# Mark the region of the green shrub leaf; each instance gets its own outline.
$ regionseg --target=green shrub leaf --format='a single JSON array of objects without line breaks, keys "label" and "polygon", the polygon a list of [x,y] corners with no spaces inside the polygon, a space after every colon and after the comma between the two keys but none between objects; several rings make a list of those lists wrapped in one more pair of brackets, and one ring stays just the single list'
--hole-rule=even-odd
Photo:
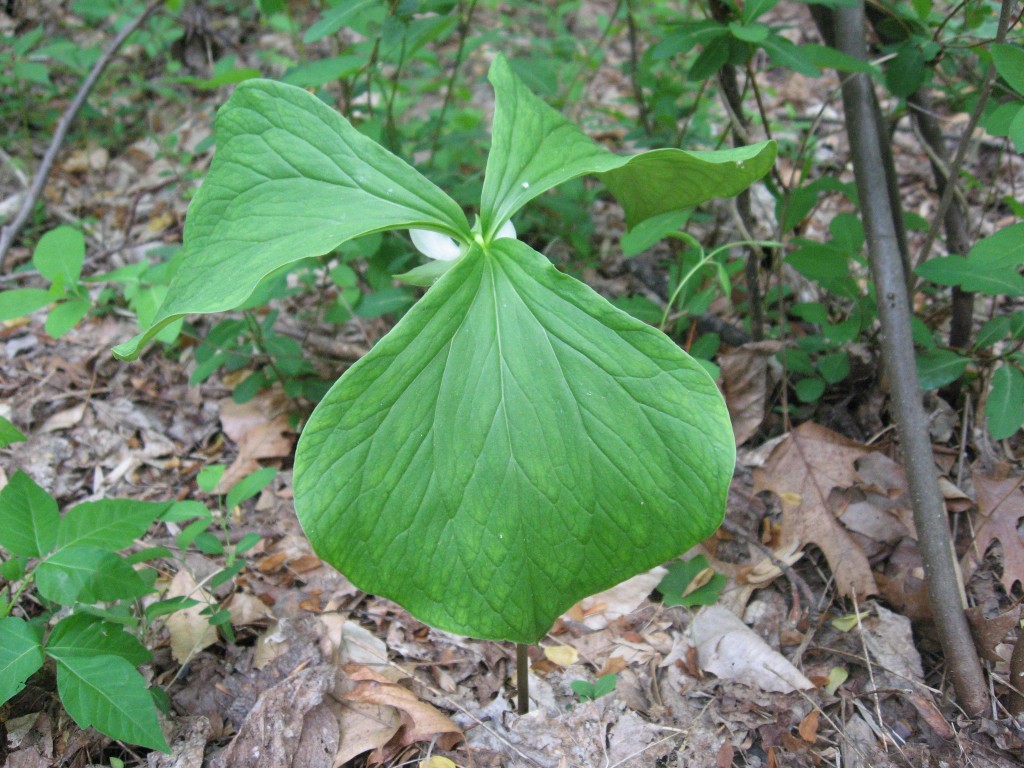
[{"label": "green shrub leaf", "polygon": [[73,546],[59,550],[39,564],[35,572],[37,589],[43,597],[63,605],[72,605],[77,601],[92,603],[137,598],[152,590],[123,558],[103,548],[92,546]]},{"label": "green shrub leaf", "polygon": [[76,285],[80,277],[85,255],[85,240],[80,230],[63,224],[47,232],[41,237],[33,253],[33,263],[40,273],[44,277],[61,293]]},{"label": "green shrub leaf", "polygon": [[916,364],[920,388],[925,391],[940,388],[954,381],[963,375],[969,360],[952,350],[946,349],[934,349],[921,352],[916,356]]},{"label": "green shrub leaf", "polygon": [[23,442],[27,440],[26,436],[6,418],[0,416],[0,448],[4,448],[16,442]]},{"label": "green shrub leaf", "polygon": [[93,727],[114,739],[168,752],[168,746],[160,728],[153,701],[143,677],[130,662],[116,655],[100,656],[68,656],[57,664],[57,684],[62,703],[70,715],[81,728]]},{"label": "green shrub leaf", "polygon": [[932,259],[919,266],[915,271],[920,277],[942,285],[959,285],[963,290],[995,295],[1024,296],[1024,275],[1020,275],[1020,269],[1024,264],[1024,223],[1019,223],[1005,228],[986,238],[977,242],[965,258],[957,255]]},{"label": "green shrub leaf", "polygon": [[300,260],[325,254],[345,241],[374,232],[399,228],[432,228],[466,241],[470,227],[458,205],[409,165],[357,131],[341,115],[301,88],[265,80],[250,80],[240,84],[219,113],[216,126],[218,147],[210,172],[192,204],[185,229],[183,266],[176,274],[151,326],[138,337],[115,348],[115,355],[123,359],[135,359],[142,344],[169,323],[186,314],[215,312],[237,307],[250,296],[262,280],[280,268]]},{"label": "green shrub leaf", "polygon": [[486,250],[476,247],[451,269],[375,348],[346,373],[324,398],[304,429],[297,451],[295,501],[299,517],[318,554],[367,591],[395,599],[422,620],[440,628],[482,638],[535,642],[572,603],[674,556],[711,534],[720,522],[734,461],[734,446],[725,405],[712,379],[667,337],[618,310],[581,283],[557,271],[545,258],[517,240],[499,239]]},{"label": "green shrub leaf", "polygon": [[17,471],[0,493],[0,545],[12,554],[40,558],[54,548],[60,517],[56,502],[23,471]]},{"label": "green shrub leaf", "polygon": [[1019,94],[1024,96],[1024,50],[1019,45],[1003,44],[991,46],[991,51],[993,62],[1000,76]]},{"label": "green shrub leaf", "polygon": [[1006,362],[994,371],[986,408],[986,419],[989,430],[993,438],[999,440],[1011,437],[1024,423],[1024,373],[1012,363]]},{"label": "green shrub leaf", "polygon": [[24,688],[25,681],[43,665],[44,655],[37,632],[21,618],[7,617],[0,620],[0,704],[6,702]]}]

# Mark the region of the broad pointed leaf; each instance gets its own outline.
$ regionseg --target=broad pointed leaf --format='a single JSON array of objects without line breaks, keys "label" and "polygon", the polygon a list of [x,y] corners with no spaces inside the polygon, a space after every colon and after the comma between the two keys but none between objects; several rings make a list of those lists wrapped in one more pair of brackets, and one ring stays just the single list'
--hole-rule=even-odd
[{"label": "broad pointed leaf", "polygon": [[134,665],[144,664],[151,660],[152,655],[137,638],[125,631],[122,626],[85,613],[76,613],[65,618],[58,622],[47,639],[46,654],[58,661],[63,661],[73,657],[88,656],[92,657],[113,655],[120,656]]},{"label": "broad pointed leaf", "polygon": [[97,501],[82,503],[70,509],[61,521],[57,531],[56,545],[60,548],[75,546],[93,546],[113,551],[127,547],[144,534],[152,524],[162,516],[170,506],[170,502],[149,502],[126,499],[105,499]]},{"label": "broad pointed leaf", "polygon": [[191,207],[184,234],[185,252],[183,261],[151,326],[140,336],[114,349],[121,359],[134,359],[142,345],[165,325],[186,314],[215,312],[237,307],[251,295],[261,280],[280,268],[305,258],[323,255],[347,240],[382,230],[413,227],[439,230],[465,241],[469,236],[469,225],[457,204],[409,165],[354,129],[340,114],[303,89],[267,80],[242,82],[219,113],[216,124],[218,147],[211,170]]},{"label": "broad pointed leaf", "polygon": [[553,108],[536,96],[514,75],[503,56],[496,57],[489,74],[496,98],[492,145],[488,159],[482,196],[481,217],[485,240],[489,240],[512,215],[532,199],[559,184],[585,174],[597,173],[625,208],[629,228],[652,216],[697,205],[712,198],[735,195],[768,172],[775,158],[776,144],[767,142],[722,152],[691,152],[675,149],[664,149],[631,156],[618,156],[600,146]]},{"label": "broad pointed leaf", "polygon": [[33,557],[42,557],[54,547],[60,516],[56,502],[23,471],[17,471],[0,493],[0,546],[12,554]]},{"label": "broad pointed leaf", "polygon": [[81,728],[92,727],[115,739],[168,752],[168,746],[159,725],[154,704],[145,680],[132,664],[119,656],[68,656],[57,664],[57,685],[61,700],[68,713]]},{"label": "broad pointed leaf", "polygon": [[24,688],[25,681],[43,665],[44,659],[43,651],[36,631],[26,622],[20,618],[8,617],[0,620],[0,704],[4,703]]},{"label": "broad pointed leaf", "polygon": [[295,502],[299,517],[318,554],[365,590],[395,599],[422,620],[446,630],[484,638],[534,642],[576,601],[668,559],[710,535],[720,523],[734,459],[733,439],[724,402],[710,377],[666,336],[615,308],[584,285],[557,271],[544,257],[518,241],[501,238],[484,250],[477,247],[455,265],[372,351],[346,373],[321,402],[304,429],[297,452]]}]

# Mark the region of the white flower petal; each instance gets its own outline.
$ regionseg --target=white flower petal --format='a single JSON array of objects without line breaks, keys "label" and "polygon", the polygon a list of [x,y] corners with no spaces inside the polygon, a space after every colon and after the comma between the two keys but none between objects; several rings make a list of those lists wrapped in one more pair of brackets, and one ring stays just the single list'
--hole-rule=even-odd
[{"label": "white flower petal", "polygon": [[458,243],[448,235],[430,230],[416,229],[410,229],[409,234],[413,244],[419,252],[428,257],[436,260],[449,261],[457,259],[461,253],[461,249]]},{"label": "white flower petal", "polygon": [[494,239],[509,238],[515,239],[517,237],[517,233],[511,219],[503,224],[496,234]]}]

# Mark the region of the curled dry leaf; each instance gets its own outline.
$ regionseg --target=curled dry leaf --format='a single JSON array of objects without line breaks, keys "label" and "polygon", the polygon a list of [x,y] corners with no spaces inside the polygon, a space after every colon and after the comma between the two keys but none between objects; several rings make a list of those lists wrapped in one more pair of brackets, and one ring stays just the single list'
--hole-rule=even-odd
[{"label": "curled dry leaf", "polygon": [[736,682],[763,690],[788,693],[798,689],[809,689],[815,686],[783,656],[772,649],[734,614],[721,606],[713,605],[702,608],[694,617],[689,628],[692,643],[697,649],[700,668],[722,679]]},{"label": "curled dry leaf", "polygon": [[754,492],[772,491],[783,500],[781,544],[784,549],[794,545],[814,544],[822,550],[833,572],[837,588],[842,595],[863,597],[878,591],[867,557],[836,518],[828,501],[833,489],[851,487],[857,480],[855,461],[870,453],[870,449],[812,422],[807,422],[791,432],[789,436],[774,449],[765,465],[754,470]]},{"label": "curled dry leaf", "polygon": [[165,620],[165,625],[169,633],[172,656],[179,664],[184,664],[200,651],[217,642],[217,631],[202,612],[206,606],[215,602],[214,597],[198,586],[189,572],[183,569],[175,575],[163,597],[167,599],[178,597],[186,597],[200,601],[197,605],[168,615]]},{"label": "curled dry leaf", "polygon": [[576,663],[579,659],[579,653],[575,647],[564,645],[559,646],[544,647],[544,655],[550,661],[560,666],[569,666]]},{"label": "curled dry leaf", "polygon": [[754,436],[764,419],[769,389],[769,359],[784,346],[778,341],[751,342],[739,348],[719,355],[718,360],[721,370],[725,398],[732,422],[736,445],[741,445]]}]

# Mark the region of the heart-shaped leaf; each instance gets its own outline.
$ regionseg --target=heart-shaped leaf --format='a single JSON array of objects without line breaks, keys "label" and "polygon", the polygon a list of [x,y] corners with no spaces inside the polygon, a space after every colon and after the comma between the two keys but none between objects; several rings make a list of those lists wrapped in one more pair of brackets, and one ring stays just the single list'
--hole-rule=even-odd
[{"label": "heart-shaped leaf", "polygon": [[423,621],[450,631],[484,638],[534,642],[549,630],[556,617],[576,601],[668,559],[710,535],[720,522],[735,457],[726,407],[711,377],[666,336],[615,308],[584,285],[556,270],[544,257],[516,240],[501,238],[485,249],[476,247],[446,274],[382,341],[331,389],[305,427],[297,450],[295,500],[299,517],[318,554],[365,590],[395,599]]},{"label": "heart-shaped leaf", "polygon": [[349,239],[392,228],[432,228],[466,241],[470,227],[458,205],[413,168],[351,126],[341,115],[301,88],[265,80],[251,80],[240,84],[217,116],[218,148],[209,175],[192,204],[184,232],[185,266],[177,271],[164,301],[147,331],[113,350],[120,359],[134,359],[144,343],[166,325],[186,314],[222,311],[242,305],[263,279],[278,269],[301,259],[323,255]]}]

